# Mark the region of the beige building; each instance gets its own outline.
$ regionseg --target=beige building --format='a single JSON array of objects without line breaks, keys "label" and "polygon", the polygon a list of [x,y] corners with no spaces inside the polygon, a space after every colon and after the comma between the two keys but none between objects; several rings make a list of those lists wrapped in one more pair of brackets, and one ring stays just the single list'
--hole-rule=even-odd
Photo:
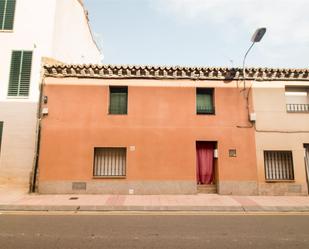
[{"label": "beige building", "polygon": [[260,82],[254,82],[252,86],[253,102],[254,112],[256,113],[255,134],[257,157],[258,183],[258,192],[262,195],[308,195],[309,132],[309,80],[308,78],[309,70],[281,70],[276,74],[287,79],[281,80],[267,79]]},{"label": "beige building", "polygon": [[42,58],[46,57],[69,63],[80,63],[101,62],[102,56],[94,40],[89,26],[87,13],[81,0],[0,0],[0,7],[0,122],[0,186],[7,185],[21,186],[24,190],[29,188],[29,183],[36,156],[35,151],[37,124],[37,111],[40,92],[39,85],[41,81],[41,70]]}]

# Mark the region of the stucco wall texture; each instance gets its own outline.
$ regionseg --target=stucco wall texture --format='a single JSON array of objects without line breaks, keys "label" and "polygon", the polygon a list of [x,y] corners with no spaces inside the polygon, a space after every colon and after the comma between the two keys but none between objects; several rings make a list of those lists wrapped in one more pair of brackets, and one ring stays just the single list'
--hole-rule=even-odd
[{"label": "stucco wall texture", "polygon": [[[305,153],[304,144],[309,144],[309,118],[308,113],[288,113],[286,110],[285,85],[296,86],[301,84],[298,82],[266,82],[264,83],[256,83],[253,89],[253,97],[254,107],[257,117],[256,126],[257,130],[255,138],[256,142],[257,160],[259,187],[259,194],[266,195],[308,195],[306,173],[306,169],[304,157]],[[292,181],[270,182],[265,181],[265,173],[263,153],[266,150],[273,150],[292,151],[293,158],[294,178]]]},{"label": "stucco wall texture", "polygon": [[[71,188],[72,182],[86,182],[98,186],[84,192],[89,193],[100,189],[104,192],[114,192],[127,194],[130,186],[135,188],[135,193],[144,193],[149,194],[156,193],[154,185],[168,182],[164,193],[195,193],[196,189],[196,141],[216,141],[218,148],[217,171],[217,179],[220,194],[257,194],[257,176],[254,128],[237,128],[237,126],[248,126],[246,102],[240,90],[233,85],[229,85],[222,82],[212,83],[183,81],[183,87],[173,86],[173,82],[168,82],[161,81],[157,86],[146,80],[140,80],[134,85],[132,81],[120,80],[90,80],[66,79],[46,79],[44,89],[44,95],[48,96],[48,102],[45,106],[49,111],[48,115],[43,117],[42,124],[39,165],[39,192],[44,193],[57,193],[74,192]],[[126,179],[93,179],[94,147],[127,147]],[[128,115],[108,115],[109,97],[109,85],[128,85]],[[196,86],[215,87],[215,115],[196,115]],[[229,149],[237,149],[237,157],[229,157]],[[239,183],[243,188],[238,188]],[[121,189],[115,190],[121,185]]]}]

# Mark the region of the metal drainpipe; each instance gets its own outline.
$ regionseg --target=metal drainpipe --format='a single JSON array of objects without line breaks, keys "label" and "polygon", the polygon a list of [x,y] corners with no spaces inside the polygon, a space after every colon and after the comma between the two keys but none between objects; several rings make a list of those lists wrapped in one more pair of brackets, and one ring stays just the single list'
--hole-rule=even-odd
[{"label": "metal drainpipe", "polygon": [[38,107],[37,114],[37,123],[36,136],[35,153],[34,160],[34,164],[31,177],[30,190],[29,188],[30,193],[32,193],[36,192],[36,181],[38,168],[38,164],[40,147],[41,129],[42,105],[43,91],[45,75],[44,72],[44,65],[42,65],[42,70],[43,70],[42,74],[41,81],[39,89],[40,90]]}]

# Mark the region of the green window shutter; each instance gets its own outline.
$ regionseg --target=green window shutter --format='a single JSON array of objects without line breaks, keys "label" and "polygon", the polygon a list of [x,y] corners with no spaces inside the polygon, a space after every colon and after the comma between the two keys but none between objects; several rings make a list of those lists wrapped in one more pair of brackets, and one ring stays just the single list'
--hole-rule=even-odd
[{"label": "green window shutter", "polygon": [[15,14],[15,10],[16,0],[7,0],[6,10],[5,14],[4,25],[4,30],[13,30],[14,18]]},{"label": "green window shutter", "polygon": [[3,127],[3,122],[0,122],[0,152],[1,150],[2,137]]},{"label": "green window shutter", "polygon": [[127,114],[127,87],[110,87],[110,104],[109,113],[112,114]]},{"label": "green window shutter", "polygon": [[13,51],[12,54],[11,64],[10,75],[8,92],[8,96],[18,96],[19,90],[20,73],[21,67],[21,63],[22,51]]},{"label": "green window shutter", "polygon": [[29,94],[30,82],[31,71],[32,61],[32,51],[13,51],[12,53],[11,66],[9,83],[8,92],[8,96],[28,96]]},{"label": "green window shutter", "polygon": [[16,0],[0,0],[0,29],[3,30],[13,30],[14,19],[15,13]]},{"label": "green window shutter", "polygon": [[212,114],[214,113],[213,98],[213,89],[199,88],[197,89],[196,100],[196,106],[197,114]]},{"label": "green window shutter", "polygon": [[6,0],[0,0],[0,30],[3,30],[4,13],[6,4]]},{"label": "green window shutter", "polygon": [[22,66],[20,78],[20,82],[19,95],[22,96],[27,96],[29,95],[30,83],[31,74],[32,60],[32,51],[24,51],[23,54]]}]

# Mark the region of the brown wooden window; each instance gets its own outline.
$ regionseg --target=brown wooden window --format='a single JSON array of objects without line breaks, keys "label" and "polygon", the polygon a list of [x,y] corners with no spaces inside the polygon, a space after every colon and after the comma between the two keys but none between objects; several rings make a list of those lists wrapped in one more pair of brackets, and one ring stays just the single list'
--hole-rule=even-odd
[{"label": "brown wooden window", "polygon": [[266,180],[294,180],[294,175],[293,162],[292,151],[264,151],[265,176]]},{"label": "brown wooden window", "polygon": [[93,175],[96,177],[125,177],[126,175],[126,148],[95,148],[94,151],[94,168]]}]

